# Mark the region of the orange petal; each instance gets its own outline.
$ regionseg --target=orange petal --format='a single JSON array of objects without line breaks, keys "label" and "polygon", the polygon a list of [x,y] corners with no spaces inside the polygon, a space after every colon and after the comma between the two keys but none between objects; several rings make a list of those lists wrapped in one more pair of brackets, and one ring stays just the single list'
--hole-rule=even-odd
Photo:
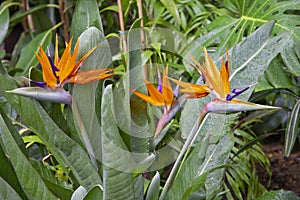
[{"label": "orange petal", "polygon": [[43,77],[44,82],[46,82],[47,86],[51,87],[52,88],[56,87],[57,83],[57,78],[54,76],[51,65],[48,58],[46,54],[40,45],[39,54],[41,55],[38,55],[35,51],[35,54],[40,63],[42,67]]},{"label": "orange petal", "polygon": [[167,105],[171,105],[173,103],[173,99],[174,97],[173,92],[171,87],[170,82],[167,77],[168,73],[168,65],[165,70],[163,75],[162,88],[162,95],[166,104]]},{"label": "orange petal", "polygon": [[149,103],[156,106],[163,106],[164,104],[164,102],[160,102],[156,100],[155,100],[151,97],[144,94],[135,90],[132,90],[133,93],[140,98]]},{"label": "orange petal", "polygon": [[[224,91],[226,94],[226,95],[230,93],[230,89],[229,76],[229,72],[225,64],[224,57],[223,55],[222,60],[222,65],[220,71],[220,75],[222,79],[224,90]],[[229,64],[228,62],[227,65]]]},{"label": "orange petal", "polygon": [[79,61],[75,64],[73,73],[77,71],[83,61],[99,46],[96,46],[94,47],[85,54]]},{"label": "orange petal", "polygon": [[164,105],[164,99],[162,95],[157,89],[156,87],[151,84],[146,80],[144,80],[145,83],[149,94],[152,99],[158,103]]},{"label": "orange petal", "polygon": [[59,74],[60,80],[61,83],[65,82],[65,80],[71,76],[73,71],[74,71],[75,63],[78,50],[78,47],[79,43],[77,40],[74,50],[73,55],[71,55],[71,50],[72,38],[69,43],[66,44],[66,48],[58,65],[60,70],[61,70]]},{"label": "orange petal", "polygon": [[77,73],[69,79],[69,82],[77,84],[84,84],[89,83],[95,81],[102,80],[110,77],[114,75],[114,73],[107,73],[110,72],[114,69],[94,69],[96,70],[92,70],[80,72]]},{"label": "orange petal", "polygon": [[178,81],[179,80],[174,79],[167,77],[178,85],[184,88],[179,91],[181,92],[189,95],[190,98],[198,98],[206,96],[210,93],[210,90],[206,85],[194,84]]},{"label": "orange petal", "polygon": [[58,66],[59,61],[58,50],[58,36],[56,33],[55,51],[54,55],[55,53],[54,57],[55,55],[54,60],[54,64],[57,68]]}]

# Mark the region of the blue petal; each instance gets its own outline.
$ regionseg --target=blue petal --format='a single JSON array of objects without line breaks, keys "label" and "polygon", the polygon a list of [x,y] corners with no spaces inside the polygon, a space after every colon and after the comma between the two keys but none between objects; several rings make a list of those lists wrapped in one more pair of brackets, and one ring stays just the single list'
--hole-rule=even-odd
[{"label": "blue petal", "polygon": [[38,86],[42,88],[43,88],[47,85],[46,84],[45,82],[40,82],[32,80],[29,81],[32,83],[33,83]]},{"label": "blue petal", "polygon": [[228,94],[226,97],[226,100],[229,101],[231,100],[242,93],[249,89],[250,88],[248,85],[248,87],[240,89],[233,89],[232,92],[233,93],[235,94],[233,95]]}]

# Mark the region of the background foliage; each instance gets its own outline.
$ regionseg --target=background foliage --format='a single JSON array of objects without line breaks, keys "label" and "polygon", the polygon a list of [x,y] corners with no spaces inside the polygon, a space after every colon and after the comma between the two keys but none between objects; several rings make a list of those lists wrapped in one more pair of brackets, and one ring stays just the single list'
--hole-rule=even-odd
[{"label": "background foliage", "polygon": [[[167,193],[165,199],[299,199],[293,192],[281,190],[268,192],[259,182],[256,169],[258,163],[270,173],[270,164],[263,152],[260,140],[267,138],[273,130],[285,136],[285,155],[289,155],[299,133],[299,97],[300,53],[299,10],[300,4],[299,0],[279,1],[275,0],[215,1],[202,1],[186,0],[182,1],[162,0],[128,1],[64,0],[16,1],[2,1],[0,9],[0,105],[0,199],[159,199],[173,162],[189,134],[202,108],[211,98],[187,100],[180,110],[163,130],[158,138],[153,139],[156,123],[163,113],[159,108],[149,105],[131,94],[131,88],[146,92],[144,77],[151,82],[157,82],[158,68],[161,72],[167,64],[170,69],[169,76],[184,79],[193,83],[202,81],[198,74],[187,64],[188,51],[202,63],[202,50],[205,46],[219,67],[221,62],[220,57],[229,49],[231,65],[231,88],[252,87],[239,99],[283,107],[280,111],[273,113],[268,112],[235,114],[231,115],[210,114],[201,126],[198,137],[182,163],[175,179]],[[64,48],[64,41],[80,39],[79,57],[98,44],[97,50],[82,64],[81,70],[114,67],[116,76],[108,80],[85,85],[69,85],[65,88],[72,93],[74,100],[72,105],[38,101],[5,92],[28,84],[23,76],[41,80],[40,67],[34,53],[40,46],[52,53],[56,33],[59,37],[60,50]],[[144,42],[141,38],[141,29],[145,35]]]}]

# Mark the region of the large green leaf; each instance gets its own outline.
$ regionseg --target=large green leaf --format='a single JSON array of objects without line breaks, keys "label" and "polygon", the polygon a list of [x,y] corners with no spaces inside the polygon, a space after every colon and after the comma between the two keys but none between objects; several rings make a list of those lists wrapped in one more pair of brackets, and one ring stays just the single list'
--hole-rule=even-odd
[{"label": "large green leaf", "polygon": [[19,115],[20,117],[35,134],[37,134],[57,160],[64,166],[69,167],[76,178],[80,184],[89,189],[91,187],[101,182],[100,178],[88,157],[84,149],[73,140],[66,135],[53,121],[45,111],[41,105],[35,100],[7,93],[4,91],[13,90],[16,86],[15,82],[10,78],[3,76],[5,75],[0,74],[0,94],[6,98],[8,102]]},{"label": "large green leaf", "polygon": [[0,177],[0,199],[9,199],[20,200],[22,199],[11,186]]},{"label": "large green leaf", "polygon": [[106,117],[101,117],[102,141],[102,147],[103,175],[103,181],[104,183],[103,188],[105,188],[104,193],[104,199],[143,199],[143,185],[139,185],[135,184],[135,180],[139,182],[140,177],[134,178],[130,172],[131,168],[135,165],[133,154],[129,152],[121,136],[116,123],[114,119],[113,112],[113,102],[117,100],[113,98],[112,86],[110,85],[105,88],[103,95],[102,103],[101,107],[102,115]]},{"label": "large green leaf", "polygon": [[[96,115],[96,109],[100,109],[100,107],[96,108],[96,98],[98,94],[96,90],[98,82],[94,82],[89,84],[79,85],[74,85],[72,93],[73,93],[73,102],[74,118],[77,125],[78,132],[80,133],[81,139],[88,151],[90,156],[94,161],[95,166],[95,158],[101,161],[101,134],[100,125]],[[91,49],[96,46],[98,47],[83,63],[80,70],[84,71],[102,68],[107,68],[111,63],[111,55],[108,43],[105,38],[102,32],[98,29],[94,27],[90,27],[80,35],[80,43],[79,47],[78,58],[82,57],[85,54]]]},{"label": "large green leaf", "polygon": [[71,29],[71,34],[73,38],[77,39],[80,35],[83,32],[87,29],[93,26],[97,28],[103,33],[102,21],[101,20],[98,8],[98,5],[96,0],[77,0],[76,5],[72,20]]},{"label": "large green leaf", "polygon": [[35,199],[33,198],[42,199],[56,199],[56,197],[52,194],[43,181],[41,177],[33,167],[27,158],[23,153],[12,136],[4,120],[2,114],[0,117],[0,130],[2,134],[2,139],[1,144],[4,148],[6,153],[9,157],[17,176],[24,191],[28,198],[29,199]]}]

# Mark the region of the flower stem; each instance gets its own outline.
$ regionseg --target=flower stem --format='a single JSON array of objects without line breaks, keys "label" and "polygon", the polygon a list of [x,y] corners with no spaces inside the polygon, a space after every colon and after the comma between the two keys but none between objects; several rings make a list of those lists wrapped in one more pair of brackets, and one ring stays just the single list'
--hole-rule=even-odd
[{"label": "flower stem", "polygon": [[164,200],[167,193],[167,192],[171,186],[176,176],[182,160],[187,152],[194,141],[197,135],[199,128],[200,125],[208,112],[206,111],[206,107],[204,107],[201,112],[197,119],[197,120],[190,133],[182,148],[182,149],[176,160],[168,178],[163,189],[159,199],[162,200]]}]

